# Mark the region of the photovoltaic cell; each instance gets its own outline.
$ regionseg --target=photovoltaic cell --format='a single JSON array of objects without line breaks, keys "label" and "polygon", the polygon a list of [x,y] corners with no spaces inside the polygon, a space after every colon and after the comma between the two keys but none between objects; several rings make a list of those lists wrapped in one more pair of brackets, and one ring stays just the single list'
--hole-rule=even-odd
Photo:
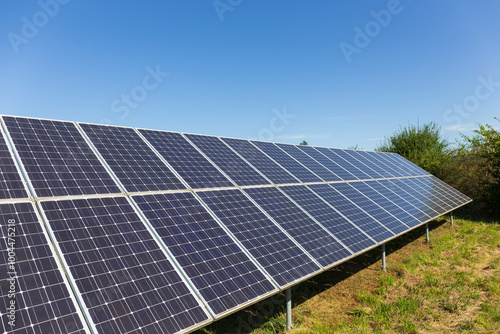
[{"label": "photovoltaic cell", "polygon": [[404,198],[409,200],[413,204],[417,206],[421,210],[425,212],[429,217],[434,218],[440,216],[439,212],[440,210],[439,205],[435,203],[418,192],[414,190],[410,184],[403,179],[391,179],[390,182],[400,188],[405,194]]},{"label": "photovoltaic cell", "polygon": [[22,181],[21,176],[14,162],[13,156],[11,154],[3,135],[3,131],[0,130],[0,199],[28,198],[28,194],[26,190]]},{"label": "photovoltaic cell", "polygon": [[139,130],[142,134],[160,154],[174,169],[192,188],[202,188],[229,187],[234,185],[228,179],[201,154],[179,133],[162,131],[144,130]]},{"label": "photovoltaic cell", "polygon": [[132,128],[88,124],[80,123],[81,127],[94,145],[103,158],[128,192],[137,192],[167,190],[185,189],[186,188],[181,182]]},{"label": "photovoltaic cell", "polygon": [[429,173],[424,170],[406,159],[398,154],[394,153],[389,153],[390,157],[393,158],[394,161],[399,164],[401,169],[406,170],[407,170],[410,176],[429,175],[431,175]]},{"label": "photovoltaic cell", "polygon": [[432,209],[429,213],[430,208],[415,200],[415,198],[401,188],[396,185],[390,180],[381,180],[367,183],[372,187],[397,204],[406,211],[418,219],[419,223],[422,223],[434,217],[435,217],[435,213]]},{"label": "photovoltaic cell", "polygon": [[449,199],[446,198],[446,193],[441,193],[441,189],[439,187],[435,186],[431,177],[419,177],[417,178],[409,178],[405,180],[413,189],[432,201],[438,205],[440,210],[438,211],[440,214],[444,213],[453,209],[453,205],[449,203]]},{"label": "photovoltaic cell", "polygon": [[263,177],[252,167],[242,159],[235,153],[217,137],[200,135],[186,134],[184,135],[192,142],[211,160],[230,177],[230,179],[240,186],[251,185],[258,185],[271,184]]},{"label": "photovoltaic cell", "polygon": [[363,159],[362,158],[356,151],[339,149],[340,150],[335,150],[335,153],[341,155],[344,159],[349,161],[359,169],[360,169],[366,174],[370,176],[370,178],[383,178],[383,176],[375,170],[370,167],[373,167],[368,164],[367,166],[367,161]]},{"label": "photovoltaic cell", "polygon": [[269,142],[253,141],[249,141],[254,145],[260,149],[292,174],[298,179],[303,182],[319,182],[323,181],[300,163],[294,159],[289,155],[278,147],[273,143]]},{"label": "photovoltaic cell", "polygon": [[379,152],[375,152],[365,151],[364,154],[368,155],[373,162],[378,166],[385,170],[386,170],[394,177],[401,177],[405,176],[396,168],[395,167],[391,161],[387,159],[388,155],[387,153]]},{"label": "photovoltaic cell", "polygon": [[432,178],[433,182],[449,195],[451,195],[455,198],[454,203],[457,207],[465,204],[473,200],[460,192],[434,176],[432,176]]},{"label": "photovoltaic cell", "polygon": [[355,189],[351,184],[345,183],[339,183],[330,185],[354,203],[360,208],[366,212],[383,226],[392,232],[396,235],[408,229],[409,228],[382,207],[360,192]]},{"label": "photovoltaic cell", "polygon": [[42,197],[115,193],[121,192],[118,187],[77,129],[74,123],[68,122],[44,120],[18,117],[2,116],[3,119],[37,196]]},{"label": "photovoltaic cell", "polygon": [[339,180],[339,178],[325,167],[309,156],[303,152],[298,148],[294,145],[284,144],[278,144],[278,143],[274,145],[276,145],[288,154],[305,166],[324,181],[332,181]]},{"label": "photovoltaic cell", "polygon": [[384,178],[390,178],[395,176],[390,169],[382,166],[381,165],[378,160],[373,157],[375,156],[370,155],[369,152],[363,151],[347,150],[345,151],[355,157],[362,163],[380,175]]},{"label": "photovoltaic cell", "polygon": [[366,179],[373,179],[370,175],[364,172],[360,167],[364,169],[365,167],[361,167],[359,163],[354,159],[350,156],[345,154],[342,150],[338,149],[322,148],[317,148],[322,153],[335,162],[343,167],[359,179],[363,180]]},{"label": "photovoltaic cell", "polygon": [[[299,145],[298,148],[321,164],[337,176],[339,180],[353,180],[358,178],[356,177],[334,161],[330,159],[324,155],[317,149],[310,146],[303,145]],[[331,180],[334,181],[336,180]]]},{"label": "photovoltaic cell", "polygon": [[289,173],[279,165],[264,154],[247,140],[224,138],[220,138],[230,146],[252,165],[275,184],[299,183],[299,180]]},{"label": "photovoltaic cell", "polygon": [[[32,203],[0,204],[0,223],[2,227],[0,233],[0,257],[3,268],[0,272],[0,333],[27,334],[42,333],[46,334],[73,333],[84,334],[86,331],[73,299],[63,277],[46,236],[43,232],[41,224]],[[9,325],[8,310],[14,300],[15,317],[14,326]],[[15,297],[10,299],[11,289],[12,284]],[[10,255],[14,256],[9,260]]]},{"label": "photovoltaic cell", "polygon": [[321,269],[309,257],[252,202],[238,189],[228,190],[197,192],[199,196],[251,254],[275,281],[282,287],[299,280],[312,274]]},{"label": "photovoltaic cell", "polygon": [[172,193],[159,195],[137,196],[132,197],[171,252],[215,314],[220,314],[267,294],[275,289],[273,285],[230,237],[191,193]]},{"label": "photovoltaic cell", "polygon": [[375,242],[370,239],[354,225],[345,218],[313,192],[305,186],[289,186],[280,188],[295,201],[317,221],[321,223],[324,227],[334,235],[355,254],[375,244]]},{"label": "photovoltaic cell", "polygon": [[315,185],[309,185],[308,187],[325,200],[354,224],[358,227],[370,237],[378,243],[388,239],[393,236],[393,233],[389,231],[373,218],[354,204],[354,203],[345,197],[339,192],[327,184],[319,184]]},{"label": "photovoltaic cell", "polygon": [[243,190],[260,206],[311,255],[324,267],[334,264],[345,257],[350,255],[350,252],[346,249],[305,213],[295,204],[276,188],[271,187],[265,188],[251,188]]},{"label": "photovoltaic cell", "polygon": [[208,317],[188,288],[128,202],[123,196],[112,198],[100,198],[41,202],[41,207],[54,234],[68,267],[96,328],[98,333],[173,333],[205,323]]},{"label": "photovoltaic cell", "polygon": [[[405,224],[404,229],[400,232],[407,230],[409,227],[419,225],[419,220],[407,212],[397,204],[393,202],[382,194],[372,188],[367,184],[373,183],[373,181],[367,181],[365,182],[356,182],[349,184],[354,188],[361,194],[362,194],[376,203],[385,210],[400,221]],[[395,230],[392,231],[396,232]]]}]

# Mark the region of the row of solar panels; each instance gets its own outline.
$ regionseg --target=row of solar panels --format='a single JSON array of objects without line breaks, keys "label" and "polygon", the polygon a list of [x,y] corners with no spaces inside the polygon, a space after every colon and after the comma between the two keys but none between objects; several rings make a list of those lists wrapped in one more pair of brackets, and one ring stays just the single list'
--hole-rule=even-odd
[{"label": "row of solar panels", "polygon": [[[118,193],[122,192],[97,156],[102,157],[121,184],[123,191],[130,193],[138,192],[243,186],[362,180],[422,175],[430,175],[396,154],[382,153],[301,146],[207,136],[99,125],[3,116],[3,123],[28,176],[35,196],[43,197]],[[0,198],[28,197],[18,189],[16,175],[2,174],[0,181],[5,185]],[[88,138],[97,151],[97,155],[84,137]]]},{"label": "row of solar panels", "polygon": [[[82,132],[73,123],[9,117],[3,116],[10,143],[0,142],[1,180],[9,187],[2,194],[8,203],[0,204],[2,226],[14,220],[16,229],[17,311],[15,328],[7,323],[9,276],[1,277],[2,308],[0,314],[4,331],[24,333],[83,333],[89,330],[99,333],[169,333],[192,330],[286,288],[445,213],[467,203],[470,199],[396,155],[295,146],[147,130],[80,124]],[[320,175],[318,165],[346,182],[325,183]],[[9,231],[2,227],[2,256],[7,261]],[[12,153],[17,155],[26,176],[26,182],[19,174]],[[35,203],[25,202],[27,192],[23,184],[31,185]],[[132,196],[116,195],[121,189],[114,183],[118,179],[126,192],[137,193]],[[326,150],[347,158],[330,160],[325,154]],[[186,184],[194,188],[219,188],[187,191]],[[95,146],[99,155],[89,146],[88,138]],[[66,198],[50,196],[91,195]],[[239,190],[235,185],[253,185]]]}]

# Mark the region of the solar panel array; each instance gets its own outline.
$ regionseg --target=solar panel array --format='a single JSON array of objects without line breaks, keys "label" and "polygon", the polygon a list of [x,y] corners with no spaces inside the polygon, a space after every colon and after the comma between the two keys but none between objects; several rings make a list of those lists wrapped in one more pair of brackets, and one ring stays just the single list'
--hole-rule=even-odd
[{"label": "solar panel array", "polygon": [[311,147],[171,132],[7,116],[2,116],[0,143],[0,181],[1,257],[11,270],[2,270],[0,312],[2,332],[31,333],[165,333],[189,332],[278,292],[470,202],[469,198],[396,154]]}]

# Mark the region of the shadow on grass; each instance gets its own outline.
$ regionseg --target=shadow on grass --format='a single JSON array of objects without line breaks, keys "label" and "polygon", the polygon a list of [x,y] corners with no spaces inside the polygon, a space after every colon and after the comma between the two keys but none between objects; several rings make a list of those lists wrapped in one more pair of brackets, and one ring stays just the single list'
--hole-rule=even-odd
[{"label": "shadow on grass", "polygon": [[[194,333],[197,334],[225,334],[229,333],[234,334],[240,334],[249,333],[258,328],[265,328],[272,332],[279,332],[284,329],[285,323],[277,318],[285,311],[285,294],[281,292],[264,300],[217,321],[210,325]],[[302,303],[322,292],[334,286],[377,262],[381,262],[381,251],[379,246],[369,251],[345,262],[306,281],[292,287],[292,297],[293,307]],[[391,241],[386,244],[386,254],[388,255],[400,249],[418,239],[424,236],[425,243],[425,225],[413,230]],[[431,231],[450,221],[442,218],[429,222],[429,230]]]}]

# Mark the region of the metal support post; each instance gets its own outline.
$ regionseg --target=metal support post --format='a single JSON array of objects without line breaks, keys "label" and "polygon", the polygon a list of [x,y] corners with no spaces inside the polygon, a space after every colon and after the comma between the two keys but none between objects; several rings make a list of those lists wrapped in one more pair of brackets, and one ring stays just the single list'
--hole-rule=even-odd
[{"label": "metal support post", "polygon": [[429,231],[429,224],[427,223],[425,224],[426,232],[426,243],[429,243],[430,242]]},{"label": "metal support post", "polygon": [[450,215],[450,225],[453,226],[454,225],[453,220],[453,213],[451,210]]},{"label": "metal support post", "polygon": [[291,292],[291,288],[287,288],[285,293],[286,295],[286,328],[289,329],[287,330],[292,329],[292,307]]},{"label": "metal support post", "polygon": [[385,273],[386,269],[386,253],[385,244],[383,244],[381,245],[382,257],[382,269]]}]

